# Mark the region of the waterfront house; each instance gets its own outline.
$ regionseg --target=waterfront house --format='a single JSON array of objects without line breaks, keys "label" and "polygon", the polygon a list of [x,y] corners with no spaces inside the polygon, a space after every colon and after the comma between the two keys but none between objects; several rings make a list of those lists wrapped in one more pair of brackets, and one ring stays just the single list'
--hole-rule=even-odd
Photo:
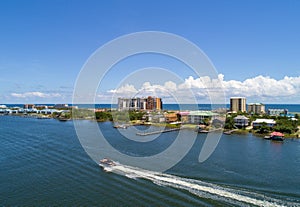
[{"label": "waterfront house", "polygon": [[234,118],[234,122],[236,127],[247,127],[249,124],[249,120],[248,118],[244,116],[239,115]]},{"label": "waterfront house", "polygon": [[183,123],[188,123],[188,116],[190,112],[188,111],[181,111],[183,112],[178,112],[179,118],[180,116],[179,120]]},{"label": "waterfront house", "polygon": [[[152,116],[150,116],[149,115],[149,121],[150,121],[154,123],[162,123],[166,121],[164,115],[160,114],[156,114]],[[151,117],[151,120],[150,118]]]},{"label": "waterfront house", "polygon": [[177,113],[165,113],[164,116],[166,122],[168,123],[172,122],[176,122],[178,120]]},{"label": "waterfront house", "polygon": [[52,114],[56,112],[61,112],[61,111],[54,109],[43,109],[38,112],[41,114],[49,115]]},{"label": "waterfront house", "polygon": [[203,123],[204,120],[207,119],[215,119],[218,115],[219,114],[209,111],[190,111],[188,115],[188,123],[194,124],[198,124]]},{"label": "waterfront house", "polygon": [[256,120],[252,122],[253,129],[254,128],[261,127],[265,122],[266,126],[270,127],[274,127],[276,125],[276,121],[273,119],[256,119]]},{"label": "waterfront house", "polygon": [[5,109],[5,112],[3,113],[8,114],[12,114],[12,110],[10,109]]}]

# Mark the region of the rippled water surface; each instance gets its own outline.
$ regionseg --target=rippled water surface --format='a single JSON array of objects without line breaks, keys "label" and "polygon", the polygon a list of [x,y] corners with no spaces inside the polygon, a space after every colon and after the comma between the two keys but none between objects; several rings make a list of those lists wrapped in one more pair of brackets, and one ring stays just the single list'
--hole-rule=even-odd
[{"label": "rippled water surface", "polygon": [[[0,140],[1,144],[0,153],[0,205],[49,206],[57,205],[72,206],[80,205],[115,206],[244,206],[254,205],[263,206],[300,206],[300,140],[287,139],[282,143],[274,142],[255,137],[250,134],[246,135],[239,135],[223,136],[213,155],[203,163],[197,163],[199,151],[205,139],[205,135],[199,134],[193,147],[184,159],[171,169],[164,173],[159,173],[121,164],[109,173],[102,170],[85,152],[77,138],[72,121],[62,122],[50,119],[43,120],[10,116],[0,116]],[[120,134],[112,126],[110,121],[98,124],[110,138],[109,142],[123,152],[134,153],[136,148],[137,153],[148,155],[155,153],[171,144],[177,132],[164,133],[160,138],[148,145],[138,145],[120,138]],[[189,133],[196,133],[187,131],[187,139]]]}]

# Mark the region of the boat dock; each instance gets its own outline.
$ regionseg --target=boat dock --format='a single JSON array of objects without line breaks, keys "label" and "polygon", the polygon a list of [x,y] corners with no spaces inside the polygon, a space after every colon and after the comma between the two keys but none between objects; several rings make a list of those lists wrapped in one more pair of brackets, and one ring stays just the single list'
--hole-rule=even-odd
[{"label": "boat dock", "polygon": [[238,130],[236,129],[232,129],[234,130],[226,131],[222,132],[227,135],[231,135],[232,133],[233,132]]},{"label": "boat dock", "polygon": [[149,132],[140,132],[136,133],[136,135],[143,136],[145,136],[157,134],[169,132],[176,131],[180,130],[182,128],[174,128],[170,129],[167,129],[155,131]]}]

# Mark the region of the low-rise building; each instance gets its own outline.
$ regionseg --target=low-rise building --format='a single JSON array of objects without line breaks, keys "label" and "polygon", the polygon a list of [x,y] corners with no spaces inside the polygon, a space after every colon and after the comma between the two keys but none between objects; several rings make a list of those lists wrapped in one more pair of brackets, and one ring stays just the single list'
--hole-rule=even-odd
[{"label": "low-rise building", "polygon": [[183,112],[178,112],[179,118],[179,119],[181,122],[182,123],[188,123],[188,116],[190,112],[188,111],[181,111]]},{"label": "low-rise building", "polygon": [[153,114],[155,115],[151,114],[146,115],[148,116],[148,121],[150,122],[157,123],[161,123],[165,122],[165,118],[163,114]]},{"label": "low-rise building", "polygon": [[165,120],[167,123],[174,122],[178,121],[177,113],[166,113],[164,114]]},{"label": "low-rise building", "polygon": [[39,111],[38,112],[38,113],[48,115],[52,114],[56,112],[58,113],[62,111],[60,111],[55,109],[43,109]]},{"label": "low-rise building", "polygon": [[288,109],[268,109],[268,115],[272,116],[276,116],[287,115],[288,113]]},{"label": "low-rise building", "polygon": [[248,118],[244,116],[239,115],[234,118],[234,122],[236,127],[247,127],[249,124],[249,118]]},{"label": "low-rise building", "polygon": [[6,112],[7,108],[7,106],[5,105],[0,105],[0,113],[3,114]]},{"label": "low-rise building", "polygon": [[67,104],[55,104],[53,107],[57,109],[68,109],[71,107]]},{"label": "low-rise building", "polygon": [[35,108],[35,104],[24,104],[23,109],[29,110],[27,109],[31,110],[29,109],[34,109]]},{"label": "low-rise building", "polygon": [[270,127],[274,127],[276,125],[276,121],[273,119],[256,119],[256,120],[252,122],[253,129],[254,128],[261,127],[265,122],[266,126]]},{"label": "low-rise building", "polygon": [[210,111],[190,111],[188,115],[187,114],[188,118],[188,123],[194,124],[198,124],[203,123],[204,120],[207,119],[215,119],[216,116],[218,116],[218,114]]}]

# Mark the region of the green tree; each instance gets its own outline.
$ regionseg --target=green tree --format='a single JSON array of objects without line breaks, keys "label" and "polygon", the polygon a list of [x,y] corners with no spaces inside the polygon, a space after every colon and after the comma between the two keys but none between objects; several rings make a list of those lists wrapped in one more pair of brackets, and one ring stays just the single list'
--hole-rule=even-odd
[{"label": "green tree", "polygon": [[102,112],[96,112],[95,115],[97,120],[102,121],[112,121],[112,114],[110,112],[106,112],[100,111]]},{"label": "green tree", "polygon": [[225,125],[224,128],[227,129],[233,129],[234,127],[234,123],[235,125],[234,121],[234,117],[232,116],[227,116],[225,121]]},{"label": "green tree", "polygon": [[271,132],[270,131],[270,127],[266,124],[268,123],[263,122],[261,126],[258,128],[257,133],[264,134]]}]

